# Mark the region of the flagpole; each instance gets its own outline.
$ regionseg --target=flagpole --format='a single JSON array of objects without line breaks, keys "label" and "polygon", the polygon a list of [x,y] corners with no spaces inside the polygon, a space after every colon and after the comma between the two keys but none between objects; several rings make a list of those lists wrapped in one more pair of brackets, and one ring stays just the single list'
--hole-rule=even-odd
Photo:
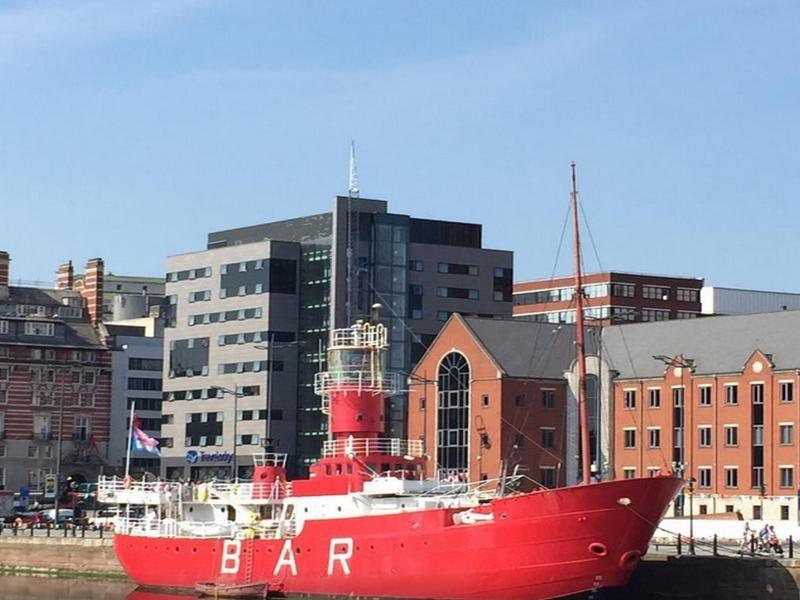
[{"label": "flagpole", "polygon": [[135,399],[131,399],[131,408],[129,424],[129,428],[127,444],[126,460],[125,471],[125,478],[128,478],[130,473],[130,467],[132,447],[132,434],[134,418],[135,404]]}]

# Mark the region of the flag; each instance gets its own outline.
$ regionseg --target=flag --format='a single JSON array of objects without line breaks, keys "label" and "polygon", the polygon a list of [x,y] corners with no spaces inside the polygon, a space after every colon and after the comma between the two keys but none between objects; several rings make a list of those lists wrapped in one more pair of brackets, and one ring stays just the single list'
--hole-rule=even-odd
[{"label": "flag", "polygon": [[158,447],[159,441],[148,435],[143,431],[134,425],[132,428],[132,448],[138,451],[143,451],[160,457],[160,453]]}]

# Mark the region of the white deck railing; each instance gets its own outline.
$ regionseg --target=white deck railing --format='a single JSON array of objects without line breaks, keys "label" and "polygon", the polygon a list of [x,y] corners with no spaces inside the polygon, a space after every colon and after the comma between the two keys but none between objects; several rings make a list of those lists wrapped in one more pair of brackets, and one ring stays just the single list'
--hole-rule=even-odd
[{"label": "white deck railing", "polygon": [[195,538],[264,539],[282,539],[296,536],[296,525],[294,521],[276,520],[267,520],[246,524],[227,522],[222,523],[212,522],[179,520],[172,518],[159,518],[154,515],[142,517],[131,517],[121,516],[116,520],[115,531],[119,534],[147,537],[174,538]]},{"label": "white deck railing", "polygon": [[97,498],[99,502],[113,504],[158,505],[180,502],[202,502],[218,500],[242,503],[256,503],[279,499],[291,495],[291,485],[286,481],[264,482],[213,482],[194,484],[171,482],[148,482],[101,477],[98,482]]},{"label": "white deck railing", "polygon": [[401,380],[399,374],[390,372],[375,374],[359,369],[320,372],[316,373],[314,379],[314,390],[317,395],[328,396],[333,392],[358,391],[356,392],[370,391],[388,396],[396,395],[401,390]]},{"label": "white deck railing", "polygon": [[386,328],[382,325],[372,325],[367,323],[363,323],[346,328],[333,330],[330,334],[329,348],[354,347],[365,347],[382,349],[388,347],[387,332]]},{"label": "white deck railing", "polygon": [[423,456],[424,450],[423,442],[419,440],[407,440],[396,438],[359,438],[343,440],[330,440],[323,442],[322,458],[329,458],[339,456],[359,455],[363,456],[373,454],[418,458]]}]

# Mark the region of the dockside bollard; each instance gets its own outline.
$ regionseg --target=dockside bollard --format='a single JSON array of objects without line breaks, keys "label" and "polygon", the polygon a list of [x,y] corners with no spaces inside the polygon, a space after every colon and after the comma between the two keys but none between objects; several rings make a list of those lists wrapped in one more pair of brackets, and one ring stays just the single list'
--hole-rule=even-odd
[{"label": "dockside bollard", "polygon": [[51,524],[48,524],[46,530],[46,537],[51,537],[51,534],[52,528]]},{"label": "dockside bollard", "polygon": [[103,539],[103,532],[104,528],[101,526],[99,529],[99,538],[102,539]]},{"label": "dockside bollard", "polygon": [[718,538],[717,534],[713,534],[713,556],[718,556]]},{"label": "dockside bollard", "polygon": [[750,545],[750,553],[751,557],[755,555],[756,545],[756,539],[755,534],[751,534]]},{"label": "dockside bollard", "polygon": [[34,537],[34,528],[32,525],[30,528],[30,537]]},{"label": "dockside bollard", "polygon": [[788,556],[789,558],[793,558],[794,551],[793,546],[793,537],[791,534],[788,539],[789,548],[788,551]]},{"label": "dockside bollard", "polygon": [[16,537],[18,534],[18,530],[19,528],[17,523],[15,523],[14,526],[13,531],[13,535]]},{"label": "dockside bollard", "polygon": [[676,552],[679,557],[681,554],[682,547],[681,536],[679,533],[677,537],[676,548]]}]

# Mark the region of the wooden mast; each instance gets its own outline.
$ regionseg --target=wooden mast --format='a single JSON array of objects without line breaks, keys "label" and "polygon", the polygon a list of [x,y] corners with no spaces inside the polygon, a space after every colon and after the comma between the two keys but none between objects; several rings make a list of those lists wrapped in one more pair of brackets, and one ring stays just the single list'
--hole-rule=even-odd
[{"label": "wooden mast", "polygon": [[590,484],[590,447],[588,414],[586,396],[586,365],[585,342],[585,330],[583,308],[583,295],[578,202],[578,195],[576,181],[576,166],[574,161],[571,165],[572,189],[572,202],[575,270],[576,340],[578,368],[578,396],[580,440],[582,475],[582,484]]}]

